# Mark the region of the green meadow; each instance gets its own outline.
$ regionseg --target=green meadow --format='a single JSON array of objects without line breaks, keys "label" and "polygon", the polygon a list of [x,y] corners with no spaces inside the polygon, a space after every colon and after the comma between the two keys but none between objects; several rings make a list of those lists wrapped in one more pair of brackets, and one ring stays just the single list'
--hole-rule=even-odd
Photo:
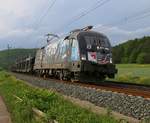
[{"label": "green meadow", "polygon": [[143,84],[150,85],[150,64],[117,64],[116,66],[118,70],[118,72],[115,78],[115,81],[126,82],[132,83]]}]

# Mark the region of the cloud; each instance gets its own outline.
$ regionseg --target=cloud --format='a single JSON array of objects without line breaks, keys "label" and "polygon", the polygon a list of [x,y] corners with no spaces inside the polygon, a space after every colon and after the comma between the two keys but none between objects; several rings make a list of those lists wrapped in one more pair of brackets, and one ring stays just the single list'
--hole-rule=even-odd
[{"label": "cloud", "polygon": [[36,31],[30,28],[29,29],[27,28],[25,29],[19,29],[13,30],[6,35],[5,37],[13,37],[17,36],[22,37],[28,36]]},{"label": "cloud", "polygon": [[29,0],[0,0],[0,9],[6,13],[11,13],[15,15],[15,16],[22,17],[26,17],[31,14],[32,14],[33,11],[40,6],[41,7],[44,3],[46,0],[41,0],[43,1],[39,0],[31,0],[33,1]]},{"label": "cloud", "polygon": [[[35,47],[35,46],[39,47],[43,45],[47,41],[44,41],[44,35],[47,33],[52,33],[54,32],[61,35],[72,30],[76,28],[81,28],[87,25],[96,25],[98,31],[102,32],[108,36],[112,43],[114,45],[126,40],[138,37],[141,37],[145,35],[150,35],[149,23],[149,19],[145,19],[138,23],[133,23],[133,25],[128,25],[119,27],[117,26],[104,26],[105,24],[115,22],[129,15],[140,11],[144,8],[149,8],[150,0],[144,0],[137,2],[137,0],[130,0],[122,1],[118,0],[109,2],[103,6],[98,8],[82,18],[76,21],[73,20],[82,14],[82,13],[93,6],[98,0],[78,0],[74,1],[66,0],[57,0],[56,3],[51,10],[49,10],[45,17],[42,18],[42,22],[37,25],[36,24],[52,2],[51,0],[0,0],[1,4],[0,5],[0,48],[1,49],[5,48],[9,43],[16,47]],[[74,21],[71,25],[67,24]],[[101,23],[98,25],[96,24]]]},{"label": "cloud", "polygon": [[[9,41],[13,40],[12,46],[13,45],[26,47],[30,47],[31,44],[34,45],[30,42],[34,42],[35,44],[35,41],[33,41],[33,35],[36,41],[36,38],[38,34],[37,30],[33,30],[35,29],[31,27],[37,19],[39,13],[42,12],[43,6],[49,1],[45,0],[23,0],[0,0],[0,22],[0,49],[3,49],[8,43],[12,43]],[[30,39],[26,37],[31,37],[29,42],[24,42],[25,39]],[[35,34],[37,33],[37,35]]]},{"label": "cloud", "polygon": [[113,45],[115,45],[126,41],[131,39],[138,38],[148,35],[150,35],[150,27],[142,28],[138,28],[134,30],[127,30],[120,28],[116,26],[111,26],[113,27],[108,26],[104,26],[101,24],[100,24],[96,26],[95,25],[94,30],[95,30],[103,33],[108,36],[111,40]]},{"label": "cloud", "polygon": [[6,23],[6,22],[0,19],[0,35],[2,35],[6,33],[10,28],[9,27]]}]

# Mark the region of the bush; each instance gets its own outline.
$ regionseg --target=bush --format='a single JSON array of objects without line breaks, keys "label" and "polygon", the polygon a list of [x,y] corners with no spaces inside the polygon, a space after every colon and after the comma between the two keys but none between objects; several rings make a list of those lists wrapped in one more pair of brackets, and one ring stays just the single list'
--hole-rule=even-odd
[{"label": "bush", "polygon": [[142,64],[145,62],[146,53],[140,53],[137,58],[136,61],[137,63]]}]

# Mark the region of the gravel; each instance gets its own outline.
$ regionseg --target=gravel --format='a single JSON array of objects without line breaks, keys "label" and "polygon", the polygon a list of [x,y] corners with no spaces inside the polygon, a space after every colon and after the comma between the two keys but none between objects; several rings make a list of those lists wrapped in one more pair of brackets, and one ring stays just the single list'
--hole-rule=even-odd
[{"label": "gravel", "polygon": [[140,120],[141,119],[149,118],[150,116],[150,99],[146,99],[142,97],[129,95],[124,94],[120,93],[113,92],[101,90],[100,89],[98,90],[92,88],[82,87],[77,85],[55,82],[53,81],[55,80],[44,80],[40,78],[25,75],[17,74],[13,74],[18,78],[26,81],[32,84],[37,86],[42,87],[49,89],[53,89],[65,95],[70,96],[84,100],[88,101],[96,105],[101,107],[105,107],[125,115],[133,117]]}]

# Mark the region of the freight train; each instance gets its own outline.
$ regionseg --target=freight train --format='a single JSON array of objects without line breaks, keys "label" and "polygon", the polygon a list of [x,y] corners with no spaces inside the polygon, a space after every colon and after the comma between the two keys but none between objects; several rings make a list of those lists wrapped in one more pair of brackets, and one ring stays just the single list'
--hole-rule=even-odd
[{"label": "freight train", "polygon": [[46,77],[51,76],[58,78],[61,80],[84,81],[82,80],[101,80],[107,78],[105,77],[113,78],[117,72],[117,70],[115,66],[116,65],[112,63],[112,55],[111,46],[109,40],[105,35],[98,32],[96,32],[92,30],[92,26],[89,26],[82,29],[77,29],[72,31],[66,36],[61,38],[53,34],[54,38],[50,40],[48,37],[47,41],[47,45],[37,50],[35,57],[31,57],[25,58],[16,62],[12,68],[14,72],[15,71],[18,72],[31,73]]}]

